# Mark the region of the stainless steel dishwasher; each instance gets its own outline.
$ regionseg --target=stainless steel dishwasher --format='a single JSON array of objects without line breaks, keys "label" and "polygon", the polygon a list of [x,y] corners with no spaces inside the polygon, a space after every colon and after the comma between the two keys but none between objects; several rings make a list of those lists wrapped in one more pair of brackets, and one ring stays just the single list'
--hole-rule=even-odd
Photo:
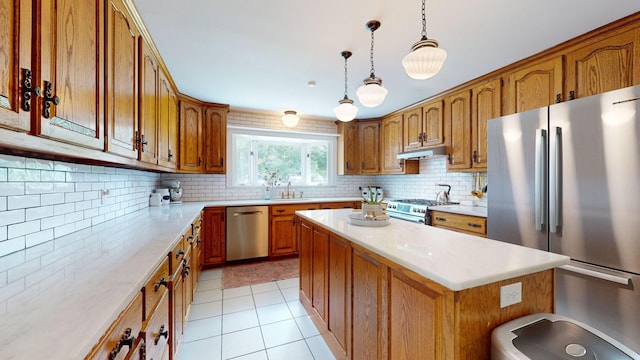
[{"label": "stainless steel dishwasher", "polygon": [[226,260],[230,261],[266,257],[268,256],[268,246],[269,242],[268,235],[268,206],[245,206],[241,207],[226,207]]}]

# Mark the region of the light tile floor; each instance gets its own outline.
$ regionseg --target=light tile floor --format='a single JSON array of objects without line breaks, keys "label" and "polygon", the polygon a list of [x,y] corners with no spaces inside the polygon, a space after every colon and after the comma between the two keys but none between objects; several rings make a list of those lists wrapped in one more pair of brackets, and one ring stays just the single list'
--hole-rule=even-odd
[{"label": "light tile floor", "polygon": [[208,360],[227,359],[250,360],[306,360],[334,360],[335,358],[299,300],[299,279],[295,278],[230,289],[221,289],[222,268],[202,271],[194,302],[191,307],[189,318],[177,360]]}]

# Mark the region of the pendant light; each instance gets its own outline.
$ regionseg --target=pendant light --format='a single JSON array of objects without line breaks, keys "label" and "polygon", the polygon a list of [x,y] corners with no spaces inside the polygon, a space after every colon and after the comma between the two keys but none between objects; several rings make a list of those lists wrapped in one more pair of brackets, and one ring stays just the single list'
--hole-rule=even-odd
[{"label": "pendant light", "polygon": [[366,107],[377,107],[383,102],[388,92],[389,91],[382,86],[382,80],[374,75],[374,69],[373,53],[374,47],[374,32],[380,27],[381,23],[376,20],[370,20],[366,25],[371,32],[371,45],[370,54],[371,68],[370,77],[364,80],[364,85],[360,86],[357,91],[357,96],[361,104]]},{"label": "pendant light", "polygon": [[282,117],[282,121],[285,126],[290,127],[294,127],[298,124],[299,120],[299,118],[297,115],[296,111],[290,110],[288,110],[284,112],[286,114]]},{"label": "pendant light", "polygon": [[353,105],[353,100],[349,99],[347,93],[347,59],[353,54],[349,51],[342,51],[341,55],[344,59],[344,98],[339,101],[339,106],[335,107],[334,111],[338,120],[345,122],[351,121],[357,116],[358,108]]},{"label": "pendant light", "polygon": [[446,51],[438,47],[438,41],[427,38],[425,8],[425,0],[422,0],[422,38],[412,46],[410,53],[403,58],[402,64],[408,76],[412,78],[420,80],[427,79],[437,74],[442,67],[447,57]]}]

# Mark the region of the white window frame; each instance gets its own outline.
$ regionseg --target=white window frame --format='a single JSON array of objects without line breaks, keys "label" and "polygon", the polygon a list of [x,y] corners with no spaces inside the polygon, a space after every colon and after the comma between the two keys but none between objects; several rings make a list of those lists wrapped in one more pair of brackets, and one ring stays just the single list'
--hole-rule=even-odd
[{"label": "white window frame", "polygon": [[[297,188],[304,187],[326,187],[335,186],[337,173],[336,155],[337,149],[337,140],[338,134],[299,132],[255,128],[234,126],[227,126],[227,153],[228,161],[226,181],[228,188],[259,188],[263,185],[250,184],[252,185],[238,185],[234,184],[234,176],[232,164],[235,164],[235,159],[236,155],[234,151],[235,140],[234,135],[243,135],[280,138],[288,138],[304,140],[320,140],[328,142],[327,157],[327,174],[328,178],[326,184],[319,184],[315,185],[305,184],[296,185]],[[301,171],[304,173],[309,171],[309,162],[303,160],[306,159],[306,154],[302,154],[303,163]],[[256,167],[255,162],[255,158],[251,158],[251,171],[255,171]]]}]

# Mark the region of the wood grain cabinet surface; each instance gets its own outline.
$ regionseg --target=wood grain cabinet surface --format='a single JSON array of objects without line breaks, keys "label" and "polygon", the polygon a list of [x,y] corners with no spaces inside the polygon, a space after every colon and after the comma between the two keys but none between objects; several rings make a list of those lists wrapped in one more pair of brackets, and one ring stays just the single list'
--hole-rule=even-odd
[{"label": "wood grain cabinet surface", "polygon": [[552,58],[519,67],[510,73],[507,77],[506,104],[505,115],[529,110],[553,104],[559,99],[562,93],[563,85],[563,65],[562,56],[557,56]]},{"label": "wood grain cabinet surface", "polygon": [[159,71],[158,62],[147,43],[142,39],[140,39],[140,117],[139,130],[137,139],[139,146],[139,160],[151,164],[157,164],[158,160],[158,140],[157,136],[158,130],[158,91]]},{"label": "wood grain cabinet surface", "polygon": [[[458,360],[469,359],[490,360],[491,333],[494,328],[506,322],[527,314],[553,310],[553,269],[458,291],[451,290],[402,266],[305,219],[299,219],[298,224],[300,235],[300,299],[306,309],[313,314],[314,322],[337,358],[362,359],[437,359]],[[523,302],[503,308],[500,307],[500,287],[518,282],[522,283]]]},{"label": "wood grain cabinet surface", "polygon": [[170,83],[166,74],[162,70],[159,72],[158,93],[158,152],[158,165],[162,166],[173,171],[177,169],[178,153],[178,98]]},{"label": "wood grain cabinet surface", "polygon": [[374,175],[380,173],[380,121],[378,120],[360,121],[358,130],[359,138],[360,170],[360,174],[365,175]]},{"label": "wood grain cabinet surface", "polygon": [[355,120],[350,122],[337,122],[337,131],[339,135],[338,140],[338,175],[356,175],[360,173],[359,138],[358,127],[358,122]]},{"label": "wood grain cabinet surface", "polygon": [[298,243],[298,235],[296,229],[296,220],[295,211],[300,210],[314,210],[320,208],[320,204],[310,203],[302,203],[298,204],[274,205],[270,206],[270,246],[269,257],[272,258],[287,256],[297,255],[299,250]]},{"label": "wood grain cabinet surface", "polygon": [[482,217],[451,213],[439,211],[431,211],[432,221],[432,226],[445,228],[450,230],[467,233],[473,235],[486,237],[486,218]]},{"label": "wood grain cabinet surface", "polygon": [[398,114],[382,119],[381,124],[380,144],[381,174],[417,174],[419,171],[419,160],[398,160],[397,155],[403,151],[403,116]]},{"label": "wood grain cabinet surface", "polygon": [[470,89],[466,89],[449,96],[445,100],[445,135],[447,138],[447,170],[460,170],[469,169],[471,165],[471,93]]},{"label": "wood grain cabinet surface", "polygon": [[221,265],[225,263],[226,253],[225,246],[226,236],[225,215],[226,211],[224,207],[207,207],[204,211],[202,234],[203,240],[203,246],[202,265],[205,266]]}]

